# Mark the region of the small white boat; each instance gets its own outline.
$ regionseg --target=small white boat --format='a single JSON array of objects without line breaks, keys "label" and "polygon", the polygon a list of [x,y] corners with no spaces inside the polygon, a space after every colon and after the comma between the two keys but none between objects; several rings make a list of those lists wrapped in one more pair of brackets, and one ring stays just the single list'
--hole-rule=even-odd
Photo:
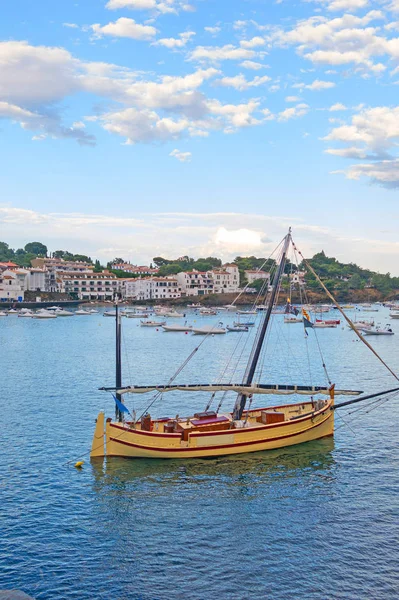
[{"label": "small white boat", "polygon": [[257,310],[237,310],[237,314],[244,315],[255,315],[257,314]]},{"label": "small white boat", "polygon": [[303,321],[302,317],[284,317],[284,323],[292,324],[295,323],[302,323]]},{"label": "small white boat", "polygon": [[[58,308],[54,312],[57,316],[62,317],[67,317],[74,316],[75,314],[74,312],[65,310],[66,309]],[[91,311],[90,312],[91,314]]]},{"label": "small white boat", "polygon": [[227,331],[232,332],[248,332],[249,330],[248,326],[241,325],[237,325],[231,326],[227,325],[226,327]]},{"label": "small white boat", "polygon": [[225,307],[224,308],[229,311],[236,311],[237,309],[237,307],[233,304],[229,304],[231,305],[225,305]]},{"label": "small white boat", "polygon": [[234,327],[240,327],[238,326],[247,327],[252,327],[255,325],[255,321],[246,321],[242,322],[240,321],[236,321],[233,323]]},{"label": "small white boat", "polygon": [[136,318],[145,319],[149,317],[149,313],[145,312],[127,312],[125,316],[128,318]]},{"label": "small white boat", "polygon": [[389,324],[387,324],[383,329],[379,326],[373,327],[369,329],[364,331],[364,335],[372,335],[385,336],[389,336],[394,335],[394,333],[391,328]]},{"label": "small white boat", "polygon": [[57,306],[53,305],[55,306],[48,307],[47,306],[45,310],[51,311],[53,310],[57,310],[61,307]]},{"label": "small white boat", "polygon": [[361,309],[365,312],[378,312],[379,310],[378,308],[374,307],[375,308],[371,307],[364,307]]},{"label": "small white boat", "polygon": [[185,314],[177,312],[178,311],[168,311],[162,314],[166,317],[177,318],[182,318],[186,315]]},{"label": "small white boat", "polygon": [[8,314],[18,314],[18,311],[14,309],[10,309],[6,312],[8,312]]},{"label": "small white boat", "polygon": [[203,335],[226,334],[227,330],[223,327],[219,326],[218,327],[212,326],[202,326],[204,327],[197,328],[193,328],[192,331],[194,335]]},{"label": "small white boat", "polygon": [[0,311],[0,317],[7,317],[8,315],[8,313],[4,311]]},{"label": "small white boat", "polygon": [[201,315],[217,315],[217,311],[215,309],[209,308],[203,308],[199,311]]},{"label": "small white boat", "polygon": [[90,316],[91,314],[91,312],[86,310],[80,309],[75,312],[75,315],[80,316]]},{"label": "small white boat", "polygon": [[45,309],[42,309],[32,315],[32,318],[37,319],[53,319],[57,318],[57,316],[53,311],[49,311]]},{"label": "small white boat", "polygon": [[192,326],[190,325],[184,324],[186,325],[163,325],[162,328],[165,332],[187,332],[192,330]]},{"label": "small white boat", "polygon": [[313,327],[316,328],[336,328],[337,326],[337,324],[332,322],[318,321],[317,321],[313,323]]},{"label": "small white boat", "polygon": [[22,309],[18,315],[19,318],[30,318],[32,317],[34,313],[29,309]]},{"label": "small white boat", "polygon": [[190,303],[192,304],[187,304],[187,307],[190,308],[201,308],[201,303]]},{"label": "small white boat", "polygon": [[391,314],[389,315],[391,319],[399,319],[399,312],[391,312],[393,313],[389,313]]},{"label": "small white boat", "polygon": [[98,314],[98,311],[94,309],[92,309],[88,312],[90,312],[90,314]]},{"label": "small white boat", "polygon": [[[114,311],[105,311],[103,314],[104,317],[114,317],[115,319],[116,315],[116,312]],[[121,314],[120,312],[121,316],[123,316],[122,312]]]},{"label": "small white boat", "polygon": [[160,322],[162,321],[153,321],[147,320],[149,321],[142,321],[140,322],[140,326],[145,327],[161,327],[166,324],[166,321]]}]

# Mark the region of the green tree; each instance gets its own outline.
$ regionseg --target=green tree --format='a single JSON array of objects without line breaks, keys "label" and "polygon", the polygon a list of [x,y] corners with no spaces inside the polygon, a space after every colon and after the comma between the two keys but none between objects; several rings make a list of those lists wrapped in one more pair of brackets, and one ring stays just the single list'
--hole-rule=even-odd
[{"label": "green tree", "polygon": [[47,256],[47,246],[39,242],[31,242],[26,244],[24,248],[27,253],[30,253],[35,255],[36,256]]}]

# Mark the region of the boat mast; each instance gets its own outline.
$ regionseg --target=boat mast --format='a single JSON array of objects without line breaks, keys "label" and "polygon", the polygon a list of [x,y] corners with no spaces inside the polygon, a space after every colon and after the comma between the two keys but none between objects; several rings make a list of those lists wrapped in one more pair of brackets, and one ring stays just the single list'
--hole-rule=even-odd
[{"label": "boat mast", "polygon": [[[117,390],[122,388],[122,375],[121,352],[121,318],[118,305],[118,298],[115,299],[116,327],[116,369],[115,386]],[[116,405],[115,412],[115,419],[120,422],[122,421],[122,413]],[[120,393],[116,392],[116,398],[122,403],[122,397]]]},{"label": "boat mast", "polygon": [[[283,250],[278,270],[274,277],[272,291],[268,306],[261,328],[255,348],[249,360],[243,382],[243,385],[250,386],[253,380],[255,372],[259,359],[262,347],[272,311],[278,292],[281,279],[286,263],[287,253],[291,239],[291,227],[284,240]],[[233,412],[233,418],[240,421],[245,407],[247,396],[244,394],[239,394],[236,401]]]}]

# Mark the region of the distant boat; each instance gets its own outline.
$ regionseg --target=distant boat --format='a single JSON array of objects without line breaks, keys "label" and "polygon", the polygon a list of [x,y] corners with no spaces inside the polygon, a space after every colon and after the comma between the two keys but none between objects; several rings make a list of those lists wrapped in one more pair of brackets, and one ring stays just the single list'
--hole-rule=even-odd
[{"label": "distant boat", "polygon": [[28,309],[22,309],[18,315],[19,318],[32,318],[33,314],[34,314],[32,310]]},{"label": "distant boat", "polygon": [[53,319],[57,318],[57,315],[52,311],[48,311],[44,309],[42,309],[32,315],[32,318],[37,319]]},{"label": "distant boat", "polygon": [[81,309],[76,311],[75,310],[75,315],[80,316],[90,316],[91,314],[91,312],[86,310]]},{"label": "distant boat", "polygon": [[145,312],[128,312],[124,315],[128,318],[137,318],[144,319],[149,317],[149,313]]},{"label": "distant boat", "polygon": [[316,328],[336,328],[337,326],[338,325],[334,322],[321,321],[316,321],[313,323],[313,327]]},{"label": "distant boat", "polygon": [[14,309],[10,308],[12,309],[10,309],[7,311],[9,315],[10,314],[18,314],[18,311]]},{"label": "distant boat", "polygon": [[237,314],[244,315],[255,315],[257,314],[257,310],[237,310]]},{"label": "distant boat", "polygon": [[399,312],[391,312],[389,316],[390,316],[391,319],[399,319]]},{"label": "distant boat", "polygon": [[249,330],[248,326],[241,325],[237,325],[231,326],[227,325],[226,327],[227,331],[232,332],[248,332]]},{"label": "distant boat", "polygon": [[[58,309],[53,312],[59,317],[67,317],[74,316],[75,314],[74,312],[65,310],[66,309],[62,309],[56,308]],[[91,311],[89,311],[89,314],[91,314]]]},{"label": "distant boat", "polygon": [[8,315],[8,313],[4,311],[0,311],[0,317],[7,317]]},{"label": "distant boat", "polygon": [[187,304],[187,307],[190,308],[201,308],[201,303],[190,303],[192,304]]},{"label": "distant boat", "polygon": [[217,310],[210,308],[203,308],[199,311],[201,315],[217,315]]},{"label": "distant boat", "polygon": [[193,326],[185,324],[183,325],[173,324],[171,325],[162,325],[162,329],[166,332],[182,332],[191,331]]},{"label": "distant boat", "polygon": [[140,326],[145,327],[161,327],[166,324],[166,321],[160,322],[162,321],[153,321],[147,320],[149,321],[142,321],[140,322]]},{"label": "distant boat", "polygon": [[205,326],[198,328],[193,328],[192,331],[194,335],[207,335],[209,334],[214,335],[224,334],[228,331],[223,327],[219,326],[217,327],[209,325],[210,326]]},{"label": "distant boat", "polygon": [[233,323],[234,326],[253,327],[255,325],[255,321],[242,321],[238,320]]},{"label": "distant boat", "polygon": [[371,328],[364,331],[364,335],[385,336],[389,336],[394,335],[394,333],[391,328],[392,327],[388,324],[383,328],[379,327],[381,326],[371,327]]},{"label": "distant boat", "polygon": [[284,317],[284,323],[292,324],[297,323],[302,323],[303,321],[302,317]]},{"label": "distant boat", "polygon": [[178,311],[168,311],[163,313],[163,316],[167,317],[176,318],[182,318],[186,315],[185,314],[177,312]]}]

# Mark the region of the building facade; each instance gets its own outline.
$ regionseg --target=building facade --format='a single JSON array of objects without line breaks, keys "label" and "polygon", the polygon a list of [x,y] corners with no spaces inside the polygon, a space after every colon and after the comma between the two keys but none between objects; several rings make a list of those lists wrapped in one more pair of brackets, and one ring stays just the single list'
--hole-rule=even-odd
[{"label": "building facade", "polygon": [[163,278],[159,277],[152,277],[150,278],[124,279],[121,286],[122,296],[125,299],[140,300],[151,300],[180,298],[182,294],[182,290],[178,280],[174,277],[167,277]]},{"label": "building facade", "polygon": [[10,302],[8,301],[22,302],[24,299],[24,284],[20,277],[12,270],[5,270],[0,273],[0,302]]},{"label": "building facade", "polygon": [[93,272],[83,273],[76,272],[68,273],[57,273],[57,285],[60,292],[67,293],[81,300],[113,300],[116,292],[119,291],[119,282],[117,278],[114,274],[105,271],[100,273],[91,273]]},{"label": "building facade", "polygon": [[245,277],[249,285],[250,285],[255,281],[260,279],[263,280],[267,280],[269,284],[270,282],[270,273],[262,270],[258,270],[254,269],[255,270],[245,270]]}]

